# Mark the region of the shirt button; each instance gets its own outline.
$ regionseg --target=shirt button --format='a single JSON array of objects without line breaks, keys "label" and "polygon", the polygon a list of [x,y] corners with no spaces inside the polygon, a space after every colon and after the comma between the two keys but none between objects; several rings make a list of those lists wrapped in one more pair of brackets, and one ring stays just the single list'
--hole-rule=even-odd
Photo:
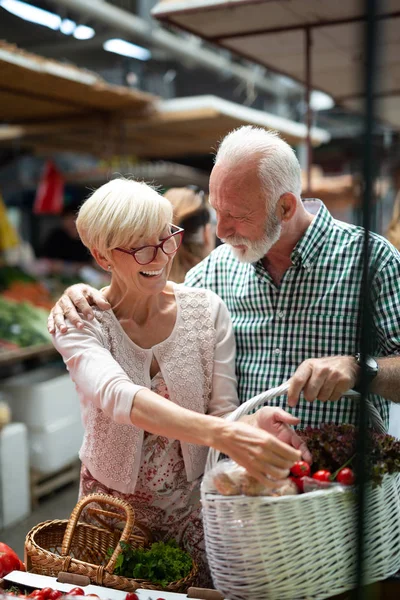
[{"label": "shirt button", "polygon": [[281,351],[279,348],[277,348],[274,350],[274,354],[276,355],[280,355]]},{"label": "shirt button", "polygon": [[279,318],[283,318],[284,317],[284,313],[283,311],[279,311],[277,314],[277,315]]}]

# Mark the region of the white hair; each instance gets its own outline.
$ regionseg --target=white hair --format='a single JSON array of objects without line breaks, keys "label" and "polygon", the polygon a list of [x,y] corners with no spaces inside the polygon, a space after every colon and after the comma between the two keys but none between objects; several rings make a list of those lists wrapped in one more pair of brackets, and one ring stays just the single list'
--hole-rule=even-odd
[{"label": "white hair", "polygon": [[119,178],[111,181],[98,188],[84,203],[80,209],[76,222],[77,229],[82,241],[91,251],[95,248],[106,258],[111,259],[111,250],[118,247],[127,248],[131,247],[133,242],[159,235],[168,223],[172,221],[172,207],[169,201],[161,196],[157,191],[145,183],[123,178]]},{"label": "white hair", "polygon": [[224,138],[219,146],[215,159],[215,164],[223,163],[229,167],[234,167],[239,163],[258,161],[258,174],[267,197],[267,205],[275,206],[282,194],[290,192],[301,198],[301,167],[293,149],[283,140],[279,136],[277,132],[251,126],[242,126],[232,131]]}]

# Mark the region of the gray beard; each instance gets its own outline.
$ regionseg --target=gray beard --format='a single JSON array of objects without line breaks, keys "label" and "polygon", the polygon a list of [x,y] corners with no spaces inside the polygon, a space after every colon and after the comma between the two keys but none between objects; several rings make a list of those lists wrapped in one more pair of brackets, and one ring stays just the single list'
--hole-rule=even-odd
[{"label": "gray beard", "polygon": [[[234,257],[243,263],[253,263],[263,258],[268,253],[271,248],[280,238],[282,228],[278,218],[273,214],[266,225],[266,229],[265,233],[261,239],[253,242],[240,236],[232,236],[223,240],[229,247]],[[242,245],[246,246],[246,250],[237,249],[231,246],[234,245]]]}]

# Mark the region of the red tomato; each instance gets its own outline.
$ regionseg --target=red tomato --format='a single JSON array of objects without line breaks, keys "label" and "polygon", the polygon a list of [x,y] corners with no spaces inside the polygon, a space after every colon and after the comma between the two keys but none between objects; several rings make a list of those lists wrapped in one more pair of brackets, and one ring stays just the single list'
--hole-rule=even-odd
[{"label": "red tomato", "polygon": [[289,480],[290,479],[294,482],[298,489],[300,493],[303,493],[304,491],[304,481],[303,477],[299,477],[289,476]]},{"label": "red tomato", "polygon": [[312,475],[312,478],[317,480],[320,481],[326,482],[330,481],[331,472],[327,470],[320,470],[318,471]]},{"label": "red tomato", "polygon": [[76,596],[85,595],[85,593],[83,589],[79,587],[75,587],[68,591],[67,594],[69,596]]},{"label": "red tomato", "polygon": [[26,569],[24,563],[20,560],[19,570],[22,571],[26,571]]},{"label": "red tomato", "polygon": [[290,470],[291,474],[296,477],[307,476],[309,476],[310,472],[310,465],[305,461],[301,460],[294,463],[294,464]]},{"label": "red tomato", "polygon": [[354,484],[355,478],[354,473],[350,468],[346,467],[342,469],[341,469],[338,474],[335,480],[344,485],[350,485]]},{"label": "red tomato", "polygon": [[0,579],[9,573],[14,570],[19,570],[20,566],[20,560],[16,553],[8,546],[5,544],[0,542]]},{"label": "red tomato", "polygon": [[53,588],[47,587],[43,588],[42,588],[41,592],[43,600],[48,600],[53,591],[54,591]]},{"label": "red tomato", "polygon": [[51,594],[49,594],[48,599],[49,600],[57,600],[64,594],[60,591],[58,590],[52,590]]},{"label": "red tomato", "polygon": [[38,600],[43,600],[43,597],[42,590],[37,589],[33,591],[28,595],[28,598],[34,598]]},{"label": "red tomato", "polygon": [[129,592],[131,593],[127,593],[125,600],[139,600],[139,598],[137,594],[133,592]]}]

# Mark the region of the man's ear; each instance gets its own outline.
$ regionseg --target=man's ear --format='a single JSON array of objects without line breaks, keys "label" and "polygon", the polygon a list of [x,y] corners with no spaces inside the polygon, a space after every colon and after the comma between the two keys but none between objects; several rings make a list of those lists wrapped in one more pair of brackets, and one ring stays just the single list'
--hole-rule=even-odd
[{"label": "man's ear", "polygon": [[289,222],[294,215],[296,211],[297,203],[297,199],[295,195],[291,193],[284,193],[279,199],[277,207],[277,215],[281,220],[283,222]]},{"label": "man's ear", "polygon": [[106,271],[107,271],[111,270],[109,269],[110,261],[103,256],[96,248],[92,248],[91,252],[94,258],[99,266]]}]

